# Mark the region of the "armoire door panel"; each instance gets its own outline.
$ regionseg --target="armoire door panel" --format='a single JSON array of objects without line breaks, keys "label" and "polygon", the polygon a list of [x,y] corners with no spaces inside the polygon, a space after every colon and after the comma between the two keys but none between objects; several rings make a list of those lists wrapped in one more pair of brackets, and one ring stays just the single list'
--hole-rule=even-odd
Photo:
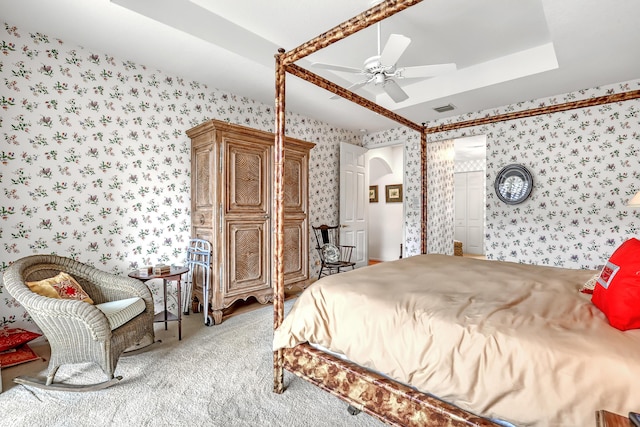
[{"label": "armoire door panel", "polygon": [[238,221],[227,221],[226,234],[227,247],[225,253],[227,261],[228,269],[225,273],[228,279],[226,289],[228,295],[270,287],[269,278],[269,261],[267,253],[269,247],[268,222],[264,220],[260,221],[238,220]]},{"label": "armoire door panel", "polygon": [[192,169],[192,191],[191,214],[192,226],[208,227],[212,227],[212,215],[214,207],[215,193],[215,188],[214,183],[210,178],[214,172],[215,167],[213,146],[205,140],[205,145],[198,144],[194,145],[192,155],[193,160]]},{"label": "armoire door panel", "polygon": [[214,172],[211,169],[214,164],[212,159],[213,151],[211,147],[200,147],[195,151],[194,156],[193,172],[195,175],[195,206],[199,208],[209,207],[213,206],[212,182],[211,182],[210,178]]},{"label": "armoire door panel", "polygon": [[265,215],[270,211],[269,175],[270,171],[269,167],[271,148],[262,144],[252,144],[240,143],[236,141],[226,140],[225,148],[226,166],[226,185],[225,189],[227,200],[226,209],[228,213],[252,213]]},{"label": "armoire door panel", "polygon": [[306,218],[291,218],[285,220],[284,225],[284,279],[286,284],[302,280],[308,276],[308,251],[302,251],[301,248],[308,247],[308,240],[309,236]]},{"label": "armoire door panel", "polygon": [[303,199],[305,195],[303,190],[303,165],[302,159],[298,157],[293,153],[285,153],[284,172],[284,204],[285,210],[290,210],[299,211],[303,209]]}]

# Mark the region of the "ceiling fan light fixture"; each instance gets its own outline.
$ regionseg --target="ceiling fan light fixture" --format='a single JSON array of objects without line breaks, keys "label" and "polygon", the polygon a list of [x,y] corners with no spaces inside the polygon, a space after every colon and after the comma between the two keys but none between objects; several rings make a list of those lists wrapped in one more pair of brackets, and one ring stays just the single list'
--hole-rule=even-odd
[{"label": "ceiling fan light fixture", "polygon": [[[377,22],[377,38],[378,44],[377,55],[367,58],[364,62],[364,66],[360,69],[345,66],[313,62],[312,66],[328,70],[353,74],[364,76],[364,80],[354,84],[346,89],[353,91],[371,83],[384,91],[396,104],[407,100],[409,96],[398,84],[394,79],[413,78],[418,78],[422,79],[448,73],[456,70],[456,65],[452,63],[448,64],[437,64],[397,68],[397,63],[411,42],[411,38],[398,34],[391,34],[387,40],[384,49],[380,50],[381,41],[380,32],[380,22]],[[330,99],[337,99],[340,97],[335,95]]]},{"label": "ceiling fan light fixture", "polygon": [[451,111],[455,109],[456,107],[452,104],[448,104],[443,106],[433,108],[433,110],[434,110],[440,113]]}]

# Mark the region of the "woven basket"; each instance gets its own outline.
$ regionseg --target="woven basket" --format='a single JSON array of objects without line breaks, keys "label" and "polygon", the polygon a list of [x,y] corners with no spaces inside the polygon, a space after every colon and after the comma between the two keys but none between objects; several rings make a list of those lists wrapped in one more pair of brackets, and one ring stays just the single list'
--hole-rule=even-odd
[{"label": "woven basket", "polygon": [[457,256],[463,256],[463,252],[462,243],[461,241],[454,240],[454,255]]}]

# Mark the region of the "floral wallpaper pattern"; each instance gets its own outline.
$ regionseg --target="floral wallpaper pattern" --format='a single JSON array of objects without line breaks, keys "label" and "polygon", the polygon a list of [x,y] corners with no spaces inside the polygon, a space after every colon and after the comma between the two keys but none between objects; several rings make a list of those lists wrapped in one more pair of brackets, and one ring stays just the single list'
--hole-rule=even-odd
[{"label": "floral wallpaper pattern", "polygon": [[437,253],[453,255],[454,251],[453,241],[454,237],[454,160],[451,154],[454,149],[454,140],[446,140],[427,144],[427,253]]},{"label": "floral wallpaper pattern", "polygon": [[[0,46],[0,136],[0,190],[4,196],[0,204],[0,272],[16,259],[35,253],[53,253],[71,257],[116,274],[125,274],[135,267],[160,263],[183,264],[190,231],[190,141],[184,131],[212,118],[273,132],[273,108],[255,101],[174,76],[126,60],[65,43],[45,34],[29,32],[4,24]],[[337,221],[339,193],[339,145],[341,141],[360,144],[360,135],[288,112],[287,134],[317,144],[310,156],[310,224]],[[0,326],[35,327],[23,309],[0,287]],[[311,250],[311,278],[317,273],[315,250]],[[162,299],[159,286],[151,286],[159,309]],[[169,305],[175,310],[175,299]]]},{"label": "floral wallpaper pattern", "polygon": [[[428,198],[427,252],[451,254],[449,242],[453,239],[453,175],[455,167],[447,161],[452,139],[476,135],[487,135],[487,160],[480,167],[486,171],[486,225],[485,252],[488,259],[573,268],[597,269],[604,263],[619,244],[640,231],[640,210],[626,207],[626,203],[640,188],[640,99],[627,101],[439,133],[429,133],[427,138]],[[405,166],[405,186],[408,193],[405,204],[405,238],[407,256],[420,253],[420,221],[419,194],[419,135],[403,137],[408,131],[403,127],[364,137],[366,147],[390,145],[404,139],[407,162]],[[530,101],[428,123],[428,128],[495,115],[639,89],[640,80],[627,82]],[[499,170],[510,163],[522,163],[533,173],[534,187],[531,197],[520,205],[505,205],[494,195],[493,182]]]},{"label": "floral wallpaper pattern", "polygon": [[[573,268],[596,268],[605,262],[618,245],[640,231],[640,210],[626,207],[626,203],[640,188],[640,99],[578,109],[428,135],[428,143],[460,137],[485,134],[487,138],[486,185],[486,256],[490,259]],[[486,116],[563,103],[577,100],[640,89],[640,79],[534,101],[524,102],[494,110],[465,115],[428,124],[428,127],[470,120]],[[534,184],[530,198],[518,205],[506,205],[499,201],[493,188],[495,177],[501,168],[512,163],[522,163],[532,172]]]}]

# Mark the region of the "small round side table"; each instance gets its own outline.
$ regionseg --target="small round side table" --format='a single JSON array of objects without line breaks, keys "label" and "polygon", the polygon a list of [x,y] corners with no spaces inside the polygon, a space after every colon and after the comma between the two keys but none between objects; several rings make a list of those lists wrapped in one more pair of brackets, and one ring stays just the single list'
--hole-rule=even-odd
[{"label": "small round side table", "polygon": [[[149,274],[151,275],[141,275],[136,271],[129,273],[128,276],[145,282],[154,279],[163,279],[164,301],[164,311],[159,313],[154,316],[154,322],[164,322],[165,326],[165,330],[167,330],[167,323],[170,321],[178,321],[178,336],[181,341],[181,321],[182,317],[181,290],[181,276],[190,270],[186,267],[179,266],[175,267],[172,266],[170,271],[167,273],[159,275]],[[167,282],[176,280],[177,286],[177,305],[178,307],[177,316],[167,310]]]}]

